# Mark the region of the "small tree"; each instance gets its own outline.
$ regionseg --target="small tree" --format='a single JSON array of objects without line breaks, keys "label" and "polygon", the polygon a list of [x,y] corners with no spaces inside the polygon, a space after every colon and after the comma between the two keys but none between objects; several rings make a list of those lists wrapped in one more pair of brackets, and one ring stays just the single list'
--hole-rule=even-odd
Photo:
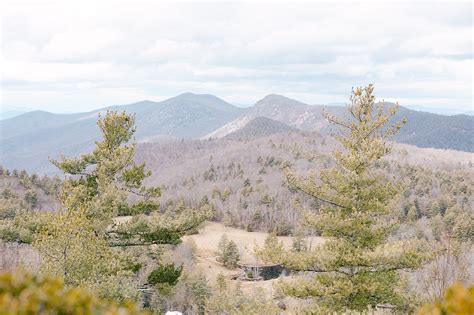
[{"label": "small tree", "polygon": [[190,279],[188,287],[191,292],[193,303],[196,308],[196,313],[200,315],[204,315],[206,312],[206,305],[211,293],[207,278],[204,274],[199,274],[194,277]]},{"label": "small tree", "polygon": [[25,194],[24,199],[31,207],[33,209],[35,209],[38,205],[38,197],[36,192],[32,189],[28,189]]},{"label": "small tree", "polygon": [[304,235],[301,230],[297,230],[294,234],[293,236],[292,243],[292,250],[296,252],[300,252],[305,251],[308,249],[307,242]]},{"label": "small tree", "polygon": [[238,248],[236,244],[232,239],[228,244],[227,251],[227,258],[224,260],[226,261],[225,265],[232,268],[235,268],[240,260],[240,254]]},{"label": "small tree", "polygon": [[217,261],[222,262],[225,266],[225,263],[227,255],[227,250],[229,241],[227,235],[228,234],[223,234],[219,240],[217,247],[216,255],[217,257]]},{"label": "small tree", "polygon": [[281,263],[283,259],[284,247],[282,242],[279,242],[275,232],[271,232],[265,239],[263,247],[256,246],[254,251],[256,255],[262,258],[265,262],[270,263]]},{"label": "small tree", "polygon": [[221,272],[217,275],[216,280],[216,287],[218,291],[219,292],[221,293],[225,291],[226,290],[228,285],[225,277],[223,273]]},{"label": "small tree", "polygon": [[227,235],[224,233],[218,243],[218,248],[216,253],[217,259],[220,262],[225,266],[232,268],[234,268],[240,260],[240,256],[239,252],[238,247],[234,241],[228,239]]}]

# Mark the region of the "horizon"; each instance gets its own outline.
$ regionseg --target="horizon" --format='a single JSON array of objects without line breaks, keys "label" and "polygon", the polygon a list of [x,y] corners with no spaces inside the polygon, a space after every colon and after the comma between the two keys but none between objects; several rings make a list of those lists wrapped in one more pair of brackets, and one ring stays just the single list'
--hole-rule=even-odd
[{"label": "horizon", "polygon": [[[108,104],[86,111],[50,111],[39,108],[28,108],[16,107],[5,110],[0,106],[0,121],[16,117],[25,114],[33,112],[45,112],[53,114],[71,114],[93,112],[103,110],[109,107],[119,107],[132,105],[144,102],[160,103],[170,99],[189,94],[197,96],[207,96],[205,95],[216,97],[225,102],[233,106],[244,109],[253,107],[260,101],[271,95],[275,95],[298,101],[300,100],[286,96],[286,95],[275,93],[268,94],[262,97],[250,104],[238,104],[227,101],[225,98],[209,93],[197,93],[187,91],[189,92],[184,92],[177,95],[163,98],[158,100],[144,99],[122,104]],[[414,105],[407,105],[399,104],[399,106],[412,110],[447,116],[462,115],[474,115],[473,109],[449,108],[433,108]],[[305,104],[311,106],[345,107],[348,103],[336,102],[326,104],[315,102],[310,103],[302,102]],[[380,102],[384,101],[387,103],[395,103],[390,101],[379,99],[375,101]]]},{"label": "horizon", "polygon": [[[265,3],[155,3],[144,1],[139,6],[127,1],[114,2],[114,10],[109,10],[111,2],[79,4],[67,1],[61,3],[25,1],[13,2],[2,10],[3,39],[1,112],[22,108],[60,113],[89,111],[116,104],[128,104],[147,99],[160,101],[187,91],[216,95],[240,107],[248,107],[267,94],[280,94],[310,104],[346,103],[352,86],[375,83],[377,98],[426,111],[472,112],[472,3],[435,2],[387,4],[371,3],[367,7],[351,3],[314,3],[305,5],[273,3],[271,11]],[[45,20],[42,16],[57,16]]]}]

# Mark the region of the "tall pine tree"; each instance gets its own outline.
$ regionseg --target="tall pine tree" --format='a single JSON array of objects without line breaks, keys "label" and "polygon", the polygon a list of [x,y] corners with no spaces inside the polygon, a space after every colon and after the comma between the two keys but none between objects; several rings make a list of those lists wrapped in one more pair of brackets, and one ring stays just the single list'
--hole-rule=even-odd
[{"label": "tall pine tree", "polygon": [[[208,216],[206,205],[200,209],[192,209],[180,208],[178,212],[173,210],[163,213],[159,210],[160,189],[156,187],[145,187],[142,182],[152,173],[145,170],[145,164],[135,164],[135,144],[131,143],[135,129],[135,117],[131,114],[108,111],[97,123],[103,138],[97,142],[94,150],[77,158],[63,158],[51,162],[66,174],[60,195],[61,210],[56,213],[48,214],[51,218],[42,226],[33,243],[40,253],[42,260],[42,268],[45,272],[63,276],[66,284],[73,286],[83,284],[96,291],[102,296],[118,299],[136,297],[138,283],[132,283],[132,292],[125,294],[124,282],[131,286],[130,275],[139,265],[135,257],[124,250],[113,250],[113,247],[126,248],[132,246],[139,246],[175,244],[180,243],[180,237],[187,231],[193,229]],[[125,220],[115,220],[120,215],[129,215]]]},{"label": "tall pine tree", "polygon": [[313,298],[314,304],[311,310],[316,313],[325,311],[336,312],[349,310],[364,311],[379,304],[389,304],[400,309],[406,308],[407,304],[398,290],[400,282],[399,270],[417,268],[422,261],[419,244],[411,241],[389,241],[389,236],[396,226],[391,210],[399,190],[399,186],[394,180],[385,176],[378,164],[383,157],[390,153],[391,147],[389,139],[406,121],[390,123],[391,118],[396,114],[397,106],[385,108],[383,103],[376,104],[372,85],[353,89],[348,110],[349,115],[339,118],[325,112],[326,119],[337,127],[338,132],[335,136],[340,145],[332,154],[334,161],[333,167],[321,171],[318,177],[316,172],[306,176],[301,176],[288,169],[286,171],[289,186],[314,198],[319,207],[310,211],[304,211],[304,224],[321,232],[328,240],[314,250],[306,252],[291,251],[284,255],[286,265],[295,269],[316,272],[311,280],[301,280],[284,284],[284,289],[288,294],[303,298]]}]

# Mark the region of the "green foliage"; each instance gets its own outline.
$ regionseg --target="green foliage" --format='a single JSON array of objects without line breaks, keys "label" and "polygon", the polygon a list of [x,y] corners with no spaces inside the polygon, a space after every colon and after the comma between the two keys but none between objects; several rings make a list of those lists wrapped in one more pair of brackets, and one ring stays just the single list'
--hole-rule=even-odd
[{"label": "green foliage", "polygon": [[5,189],[2,193],[0,200],[0,219],[3,220],[8,219],[12,219],[19,213],[28,209],[28,206],[24,200],[21,200],[19,196],[15,194],[9,189]]},{"label": "green foliage", "polygon": [[[0,229],[4,229],[5,226],[10,225],[10,230],[14,228],[12,220],[19,215],[23,215],[28,212],[36,211],[38,207],[50,205],[55,203],[52,197],[48,196],[56,194],[58,190],[59,178],[55,177],[51,178],[45,176],[41,180],[34,174],[30,176],[24,171],[17,172],[17,177],[11,176],[8,170],[2,169],[0,173],[2,184],[0,188]],[[42,192],[47,195],[41,202],[38,194]]]},{"label": "green foliage", "polygon": [[11,219],[7,220],[3,220],[0,225],[0,238],[5,241],[24,243],[28,244],[32,243],[34,239],[36,234],[48,223],[49,217],[47,213],[36,212],[32,212],[21,210]]},{"label": "green foliage", "polygon": [[132,205],[124,204],[125,205],[120,205],[118,209],[117,210],[117,215],[120,216],[132,216],[142,214],[146,214],[148,215],[155,211],[159,209],[160,205],[160,203],[152,200],[142,200],[138,202],[137,202]]},{"label": "green foliage", "polygon": [[231,240],[228,240],[227,234],[223,234],[218,243],[218,248],[216,253],[217,259],[220,262],[225,266],[231,268],[235,268],[240,260],[240,254],[237,246],[235,242]]},{"label": "green foliage", "polygon": [[[143,182],[151,173],[145,170],[145,165],[134,163],[135,145],[129,143],[135,131],[133,115],[108,111],[104,116],[99,116],[98,124],[102,137],[92,152],[76,158],[63,158],[51,162],[67,175],[63,183],[59,197],[62,209],[56,213],[37,215],[40,225],[19,229],[23,224],[17,222],[0,231],[7,238],[25,238],[17,231],[28,231],[32,237],[27,241],[32,242],[41,257],[41,272],[63,277],[67,286],[83,285],[100,296],[116,300],[135,299],[138,295],[138,280],[132,277],[139,264],[138,258],[129,254],[127,247],[152,245],[178,244],[182,235],[203,221],[209,213],[201,210],[182,208],[164,213],[158,213],[159,204],[157,200],[161,193],[159,187],[144,187]],[[114,217],[125,214],[133,215],[132,219],[123,223],[115,223]],[[20,172],[20,178],[27,178]],[[29,203],[35,201],[31,196]],[[205,211],[209,206],[203,206]],[[123,248],[118,250],[113,247]]]},{"label": "green foliage", "polygon": [[419,243],[391,242],[387,239],[395,227],[394,214],[391,207],[396,199],[399,190],[399,185],[390,181],[380,167],[380,160],[392,150],[389,139],[402,125],[404,121],[389,125],[390,119],[396,112],[396,106],[386,110],[383,104],[376,105],[372,86],[354,88],[348,108],[350,118],[344,119],[325,113],[326,118],[338,128],[339,132],[335,137],[344,149],[336,149],[332,155],[335,165],[320,172],[319,180],[315,180],[316,174],[312,173],[307,177],[298,176],[288,169],[286,173],[290,187],[303,192],[316,200],[319,207],[313,211],[304,213],[304,223],[322,233],[328,240],[314,251],[306,252],[287,252],[284,263],[288,266],[299,270],[320,271],[312,280],[288,284],[285,292],[300,297],[313,297],[318,306],[329,311],[339,312],[347,310],[364,311],[379,304],[392,304],[402,309],[407,306],[397,288],[400,283],[397,270],[417,268],[423,260]]},{"label": "green foliage", "polygon": [[272,263],[277,264],[283,262],[284,248],[283,243],[278,241],[276,233],[270,233],[266,238],[263,247],[261,248],[257,245],[254,250],[255,254],[263,259],[267,263]]},{"label": "green foliage", "polygon": [[67,288],[59,278],[45,277],[41,277],[18,270],[12,273],[0,273],[0,313],[5,315],[30,314],[117,314],[146,314],[146,312],[141,311],[133,304],[129,302],[119,305],[99,298],[82,288]]},{"label": "green foliage", "polygon": [[33,208],[36,208],[38,203],[38,198],[37,194],[34,190],[30,189],[28,189],[26,193],[24,198],[27,203]]},{"label": "green foliage", "polygon": [[131,273],[128,269],[132,267],[127,261],[128,257],[112,250],[108,245],[105,239],[94,232],[93,224],[87,217],[86,212],[76,211],[59,211],[61,212],[47,214],[48,218],[46,223],[37,234],[33,244],[41,255],[42,261],[40,270],[45,274],[63,277],[66,285],[71,287],[84,286],[102,297],[111,298],[118,300],[137,298],[130,280]]},{"label": "green foliage", "polygon": [[233,284],[228,282],[221,273],[216,279],[216,281],[213,287],[213,291],[209,298],[206,307],[206,311],[210,314],[250,314],[254,315],[263,314],[279,314],[279,310],[272,300],[266,298],[262,290],[259,290],[250,295],[245,294],[241,289],[240,282]]},{"label": "green foliage", "polygon": [[435,315],[454,314],[463,315],[474,314],[474,284],[467,287],[460,283],[456,283],[446,290],[444,297],[434,302],[434,303],[425,305],[420,308],[417,313],[419,315]]},{"label": "green foliage", "polygon": [[227,281],[223,273],[221,272],[217,275],[216,280],[216,287],[219,293],[221,293],[225,291],[227,289],[228,285]]},{"label": "green foliage", "polygon": [[211,294],[209,285],[207,279],[204,274],[201,273],[191,278],[188,284],[188,289],[191,290],[193,303],[196,307],[195,313],[200,315],[204,315],[206,312],[206,308],[209,298]]},{"label": "green foliage", "polygon": [[[127,143],[132,139],[135,130],[134,123],[136,117],[128,114],[108,111],[105,116],[99,118],[97,123],[102,135],[102,140],[96,142],[96,147],[92,153],[85,154],[78,158],[67,158],[63,157],[59,160],[53,160],[52,163],[68,175],[72,175],[67,178],[62,190],[61,197],[62,204],[68,208],[75,209],[85,204],[89,217],[93,217],[96,222],[96,229],[103,229],[111,223],[111,218],[121,214],[134,214],[155,211],[159,205],[154,199],[160,196],[160,189],[156,187],[145,187],[142,183],[152,173],[145,171],[145,164],[139,164],[134,163],[135,145]],[[130,205],[126,198],[130,194],[135,195],[137,200],[134,204]]]},{"label": "green foliage", "polygon": [[182,273],[183,267],[181,266],[177,268],[172,264],[168,264],[164,265],[160,265],[148,275],[148,283],[154,285],[159,284],[163,284],[165,283],[174,286],[177,282]]},{"label": "green foliage", "polygon": [[228,244],[226,252],[227,252],[227,256],[224,260],[224,265],[228,266],[232,268],[236,267],[238,262],[240,261],[240,254],[238,248],[236,244],[232,239]]},{"label": "green foliage", "polygon": [[474,243],[474,214],[470,211],[463,211],[458,208],[449,208],[444,216],[438,215],[432,218],[431,223],[432,230],[434,235],[435,239],[440,240],[444,237],[448,237],[463,242]]},{"label": "green foliage", "polygon": [[303,252],[307,250],[308,249],[307,242],[301,230],[297,230],[294,234],[293,236],[292,243],[292,250],[296,252]]}]

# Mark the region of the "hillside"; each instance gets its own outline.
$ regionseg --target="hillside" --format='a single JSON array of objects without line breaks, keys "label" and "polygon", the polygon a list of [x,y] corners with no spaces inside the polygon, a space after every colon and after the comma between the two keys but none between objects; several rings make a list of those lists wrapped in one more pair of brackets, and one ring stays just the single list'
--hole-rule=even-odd
[{"label": "hillside", "polygon": [[[279,95],[271,94],[259,101],[253,106],[247,109],[236,119],[216,130],[202,138],[220,138],[238,130],[246,125],[250,121],[258,117],[265,117],[273,120],[278,121],[298,129],[307,130],[320,130],[326,127],[327,123],[322,115],[323,106],[305,104],[295,100]],[[334,107],[335,111],[342,112],[343,107]]]},{"label": "hillside", "polygon": [[273,134],[286,133],[299,130],[283,123],[269,118],[263,117],[257,117],[248,122],[244,127],[233,132],[225,136],[226,139],[239,140],[248,140],[264,136],[268,136]]},{"label": "hillside", "polygon": [[[137,127],[136,140],[140,142],[152,142],[164,139],[202,139],[217,138],[246,139],[295,130],[317,131],[323,134],[331,134],[331,128],[321,113],[325,110],[342,116],[345,111],[344,107],[332,106],[308,105],[276,94],[268,95],[253,106],[245,109],[236,107],[212,95],[186,93],[161,102],[144,101],[122,106],[113,106],[91,112],[72,114],[56,114],[40,111],[31,112],[6,120],[0,121],[0,138],[1,144],[0,165],[10,169],[25,169],[31,172],[47,173],[52,174],[54,170],[48,160],[49,157],[57,158],[60,154],[75,155],[92,150],[94,142],[100,136],[96,126],[97,115],[106,110],[116,110],[136,113],[136,123]],[[406,117],[409,123],[394,137],[396,142],[413,144],[419,147],[449,149],[474,152],[474,117],[465,115],[446,116],[416,111],[401,107],[396,118]]]},{"label": "hillside", "polygon": [[99,134],[96,124],[99,113],[108,110],[114,110],[132,112],[136,114],[136,123],[138,127],[136,139],[142,141],[159,135],[180,138],[198,138],[232,120],[240,114],[240,109],[212,95],[186,93],[161,102],[145,101],[122,106],[114,106],[86,113],[70,114],[55,114],[39,111],[32,112],[9,119],[0,122],[0,140],[2,144],[0,159],[0,164],[10,169],[18,168],[43,173],[50,173],[52,169],[47,157],[57,157],[61,154],[70,155],[76,155],[91,150]]},{"label": "hillside", "polygon": [[[241,273],[238,269],[229,269],[216,261],[215,252],[219,239],[224,233],[237,244],[243,262],[255,261],[252,252],[256,244],[263,245],[268,232],[275,232],[286,248],[292,246],[294,233],[305,228],[300,225],[300,208],[316,207],[315,202],[302,193],[289,189],[282,169],[283,165],[290,165],[301,174],[309,174],[310,170],[327,168],[333,163],[328,154],[337,146],[332,137],[317,132],[297,131],[278,132],[289,128],[284,125],[266,118],[253,120],[240,130],[247,137],[228,137],[206,140],[157,139],[153,142],[142,142],[137,145],[137,162],[144,162],[153,173],[146,184],[158,184],[162,189],[161,210],[183,207],[195,207],[204,202],[208,203],[215,211],[210,223],[200,230],[198,234],[184,236],[184,241],[165,257],[177,265],[185,265],[188,270],[197,271],[202,270],[211,281],[221,272],[229,279],[229,283],[237,283],[232,278]],[[474,205],[474,182],[473,153],[447,150],[418,148],[407,144],[394,144],[393,152],[378,165],[382,171],[402,181],[403,190],[393,207],[394,214],[402,220],[402,227],[394,233],[393,238],[402,238],[413,235],[425,239],[434,239],[435,229],[430,227],[432,222],[440,218],[439,213],[445,211],[447,220],[457,226],[466,226],[469,232],[469,217]],[[38,264],[38,256],[30,246],[7,243],[3,243],[0,249],[4,259],[0,260],[0,266],[9,267],[24,263]],[[242,290],[251,294],[257,289],[270,297],[276,288],[274,284],[277,279],[258,282],[242,282]],[[24,186],[16,185],[21,181],[32,182],[32,176],[25,176],[23,171],[13,175],[6,175],[7,181],[15,184],[25,203]],[[318,230],[305,230],[307,245],[311,248],[323,241]],[[271,127],[268,135],[248,133],[255,125],[260,132],[262,125]],[[471,267],[468,276],[470,280],[474,277],[474,272]],[[467,221],[466,225],[460,225],[459,221]]]},{"label": "hillside", "polygon": [[[419,147],[447,149],[451,149],[470,152],[474,152],[474,117],[467,115],[459,115],[447,116],[412,110],[401,106],[394,120],[406,117],[409,123],[399,131],[394,140],[401,143],[413,144]],[[331,132],[330,126],[323,116],[323,110],[339,116],[345,114],[345,108],[341,106],[331,106],[309,105],[278,95],[269,95],[258,102],[252,107],[246,110],[241,116],[202,138],[214,137],[218,138],[223,137],[244,127],[246,123],[257,117],[266,117],[281,122],[298,129],[310,131],[318,131],[326,134]]]},{"label": "hillside", "polygon": [[393,139],[398,142],[416,145],[417,147],[451,149],[470,152],[474,152],[474,116],[464,115],[460,115],[444,116],[436,114],[411,110],[401,106],[396,115],[397,120],[403,117],[407,117],[407,123]]},{"label": "hillside", "polygon": [[[286,186],[282,166],[287,162],[301,173],[307,173],[311,169],[321,169],[330,165],[331,160],[328,156],[336,145],[332,137],[319,134],[299,131],[295,132],[274,134],[245,140],[224,138],[208,140],[169,141],[139,144],[137,148],[137,162],[145,162],[153,174],[148,183],[162,187],[162,199],[163,205],[183,198],[187,205],[195,206],[204,198],[208,198],[216,207],[219,212],[214,219],[232,222],[233,226],[253,230],[271,231],[275,227],[283,228],[298,218],[293,203],[295,196]],[[425,179],[409,185],[413,190],[405,200],[408,204],[416,197],[422,209],[429,209],[431,202],[443,194],[438,188],[444,182],[456,183],[458,190],[473,174],[472,161],[474,157],[472,153],[447,150],[418,148],[412,145],[396,144],[393,152],[388,159],[394,166],[389,171],[392,176],[412,178],[413,173]],[[418,197],[418,188],[422,192]],[[432,193],[425,192],[433,189]],[[300,200],[305,200],[303,195]]]},{"label": "hillside", "polygon": [[0,218],[3,219],[13,217],[20,212],[36,210],[43,211],[53,211],[59,209],[59,203],[57,198],[60,182],[59,178],[39,177],[36,175],[29,176],[25,171],[17,171],[11,172],[0,168]]}]

